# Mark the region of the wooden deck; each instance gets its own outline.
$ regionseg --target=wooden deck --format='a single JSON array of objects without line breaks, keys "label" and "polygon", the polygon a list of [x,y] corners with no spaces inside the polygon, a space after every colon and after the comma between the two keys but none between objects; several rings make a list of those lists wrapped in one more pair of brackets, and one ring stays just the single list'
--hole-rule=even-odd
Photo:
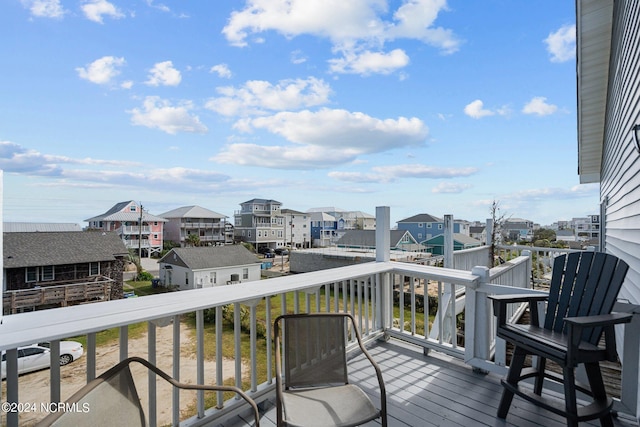
[{"label": "wooden deck", "polygon": [[[377,343],[370,348],[370,352],[381,368],[387,389],[388,419],[390,427],[399,426],[421,427],[438,426],[464,427],[477,426],[559,427],[567,425],[563,418],[534,406],[516,396],[506,420],[496,418],[496,412],[502,390],[499,377],[493,374],[486,375],[475,372],[460,360],[435,352],[424,357],[422,349],[394,340],[384,343]],[[377,398],[372,371],[360,356],[350,361],[352,382],[357,382],[371,394],[375,404]],[[262,405],[261,426],[276,426],[276,411],[273,401],[269,401]],[[622,414],[614,420],[617,427],[638,426],[636,420]],[[227,426],[253,425],[253,421],[238,421]],[[580,424],[586,426],[600,426],[598,420]],[[366,426],[379,426],[380,422],[369,422]]]}]

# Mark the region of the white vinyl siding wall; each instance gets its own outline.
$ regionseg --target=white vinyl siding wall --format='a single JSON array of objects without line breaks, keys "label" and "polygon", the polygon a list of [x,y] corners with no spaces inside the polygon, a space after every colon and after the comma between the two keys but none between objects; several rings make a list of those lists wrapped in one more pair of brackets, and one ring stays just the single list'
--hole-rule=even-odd
[{"label": "white vinyl siding wall", "polygon": [[619,297],[640,305],[640,155],[635,146],[631,130],[633,125],[640,122],[640,1],[636,0],[615,1],[614,14],[611,66],[609,76],[609,94],[607,105],[604,152],[602,160],[601,181],[601,198],[603,202],[605,223],[603,228],[606,232],[603,250],[621,257],[630,265],[630,270]]}]

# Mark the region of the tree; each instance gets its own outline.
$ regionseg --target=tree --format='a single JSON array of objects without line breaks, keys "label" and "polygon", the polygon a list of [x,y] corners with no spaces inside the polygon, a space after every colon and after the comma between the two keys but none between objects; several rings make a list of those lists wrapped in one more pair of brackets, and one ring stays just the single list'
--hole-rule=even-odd
[{"label": "tree", "polygon": [[195,246],[200,246],[200,239],[198,235],[194,234],[190,234],[186,237],[185,242],[186,244],[190,246],[197,247]]},{"label": "tree", "polygon": [[556,232],[553,230],[544,228],[540,228],[540,229],[535,230],[533,234],[533,239],[534,241],[541,240],[547,240],[551,242],[555,241],[556,239]]},{"label": "tree", "polygon": [[496,245],[500,243],[502,227],[504,223],[505,219],[505,214],[500,212],[500,201],[493,200],[490,208],[490,212],[491,218],[493,225],[491,229],[491,236],[490,255],[489,253],[490,261],[490,265],[493,267],[495,264],[497,249]]}]

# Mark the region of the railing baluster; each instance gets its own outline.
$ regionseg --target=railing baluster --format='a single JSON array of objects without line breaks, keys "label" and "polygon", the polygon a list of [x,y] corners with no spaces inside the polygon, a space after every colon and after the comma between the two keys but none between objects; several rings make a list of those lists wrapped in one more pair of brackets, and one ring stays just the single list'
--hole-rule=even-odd
[{"label": "railing baluster", "polygon": [[272,329],[271,302],[271,297],[265,297],[265,308],[266,312],[265,316],[266,328],[266,348],[267,358],[266,356],[267,364],[267,383],[270,384],[273,382],[273,374],[272,369],[273,363],[272,346],[273,348]]},{"label": "railing baluster", "polygon": [[119,352],[120,362],[128,357],[128,325],[119,327]]},{"label": "railing baluster", "polygon": [[235,349],[234,353],[235,369],[235,384],[237,388],[242,388],[242,363],[241,340],[241,308],[240,303],[234,303],[234,337]]},{"label": "railing baluster", "polygon": [[405,333],[404,320],[404,305],[405,307],[404,296],[405,292],[404,291],[404,282],[405,278],[404,274],[399,276],[400,281],[399,288],[399,326],[401,331]]},{"label": "railing baluster", "polygon": [[[216,385],[222,385],[224,381],[223,374],[223,307],[218,305],[215,309],[215,320],[216,342]],[[218,391],[216,399],[217,404],[217,408],[221,408],[224,400],[223,391]]]},{"label": "railing baluster", "polygon": [[86,377],[87,383],[95,379],[96,375],[96,332],[92,332],[87,334],[87,348],[85,349],[86,353],[87,360],[86,371]]},{"label": "railing baluster", "polygon": [[[196,384],[204,385],[204,314],[203,310],[198,310],[196,313],[196,359],[197,364],[196,373]],[[203,418],[205,409],[204,406],[204,391],[200,390],[196,390],[197,402],[197,418]]]},{"label": "railing baluster", "polygon": [[[172,374],[173,378],[179,381],[180,377],[180,316],[173,316],[173,347],[172,351],[173,363]],[[172,423],[175,427],[179,424],[180,418],[180,390],[176,387],[172,387]]]},{"label": "railing baluster", "polygon": [[369,291],[371,284],[372,279],[373,278],[369,277],[363,281],[364,289],[364,318],[365,324],[364,328],[363,335],[367,335],[370,333],[369,324],[369,310],[370,304],[369,295]]},{"label": "railing baluster", "polygon": [[[149,427],[155,427],[157,424],[157,404],[156,381],[156,374],[152,371],[148,370],[148,409]],[[156,325],[151,321],[147,321],[147,327],[148,331],[147,336],[148,358],[149,362],[155,365],[156,363]]]},{"label": "railing baluster", "polygon": [[412,275],[409,278],[410,293],[411,313],[411,323],[410,327],[411,335],[416,335],[416,300],[415,283],[415,279]]}]

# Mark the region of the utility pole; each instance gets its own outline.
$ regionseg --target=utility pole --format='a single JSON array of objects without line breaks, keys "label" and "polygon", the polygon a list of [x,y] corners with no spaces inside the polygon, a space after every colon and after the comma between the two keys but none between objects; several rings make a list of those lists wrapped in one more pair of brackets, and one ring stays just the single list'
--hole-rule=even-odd
[{"label": "utility pole", "polygon": [[141,263],[142,254],[141,251],[142,228],[143,212],[143,207],[141,203],[140,202],[140,207],[139,226],[139,243],[138,247],[139,251],[139,259]]}]

